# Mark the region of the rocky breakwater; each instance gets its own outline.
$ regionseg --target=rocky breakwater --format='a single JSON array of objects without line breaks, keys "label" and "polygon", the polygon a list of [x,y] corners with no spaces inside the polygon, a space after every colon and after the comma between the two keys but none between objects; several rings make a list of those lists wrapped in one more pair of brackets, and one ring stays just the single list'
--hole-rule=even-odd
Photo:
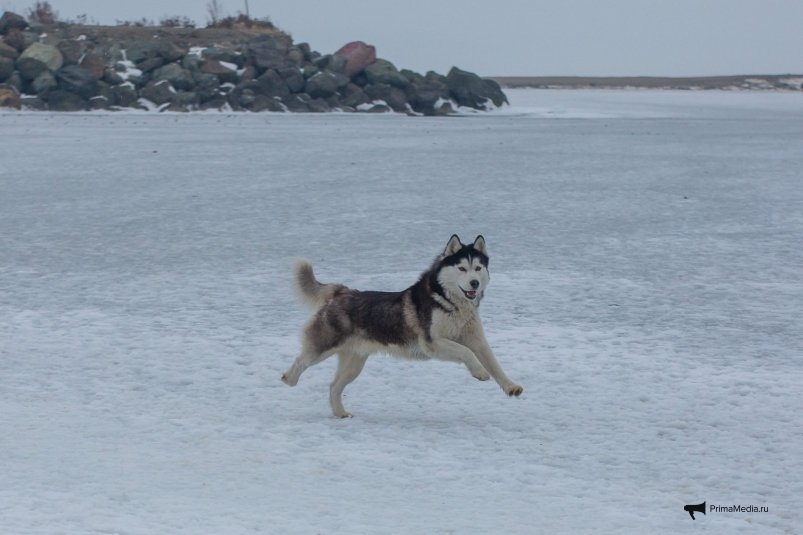
[{"label": "rocky breakwater", "polygon": [[406,69],[400,70],[389,61],[377,57],[375,47],[355,40],[330,55],[316,52],[306,43],[295,44],[288,35],[277,30],[78,26],[60,23],[49,27],[32,26],[21,16],[6,11],[0,19],[0,107],[61,111],[138,109],[162,111],[208,110],[318,112],[338,111],[395,112],[422,115],[448,115],[463,107],[486,111],[507,104],[508,100],[496,82],[454,67],[445,76],[431,71],[423,75]]}]

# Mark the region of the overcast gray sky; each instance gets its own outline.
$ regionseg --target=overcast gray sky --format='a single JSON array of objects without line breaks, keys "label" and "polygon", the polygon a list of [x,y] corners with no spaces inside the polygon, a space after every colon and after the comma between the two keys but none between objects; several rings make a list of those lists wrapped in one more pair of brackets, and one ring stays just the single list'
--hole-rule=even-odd
[{"label": "overcast gray sky", "polygon": [[[375,45],[379,56],[394,62],[397,66],[423,72],[430,70],[445,72],[453,65],[485,75],[694,76],[702,75],[803,73],[803,0],[327,0],[247,0],[252,18],[269,17],[275,24],[292,35],[296,42],[309,42],[314,49],[323,53],[332,52],[350,40],[363,40]],[[207,0],[49,0],[60,19],[73,19],[81,14],[100,24],[147,19],[157,21],[166,17],[187,16],[202,27],[208,22]],[[25,14],[35,0],[0,0],[0,8]],[[218,0],[227,15],[245,11],[245,0]]]}]

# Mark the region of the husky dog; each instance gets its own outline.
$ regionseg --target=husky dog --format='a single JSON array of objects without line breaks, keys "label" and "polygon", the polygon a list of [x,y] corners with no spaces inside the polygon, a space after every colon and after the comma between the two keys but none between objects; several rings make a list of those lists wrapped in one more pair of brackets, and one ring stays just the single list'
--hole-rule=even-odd
[{"label": "husky dog", "polygon": [[341,398],[344,388],[360,374],[368,357],[373,353],[382,352],[401,357],[426,360],[432,358],[463,363],[476,379],[483,381],[493,378],[508,396],[519,396],[524,390],[508,378],[497,361],[485,338],[478,312],[478,308],[489,280],[488,255],[484,238],[479,235],[471,245],[462,244],[457,235],[453,235],[443,251],[413,285],[400,292],[357,291],[340,284],[324,284],[316,280],[311,265],[305,260],[299,260],[294,267],[296,288],[301,298],[314,308],[315,312],[303,330],[301,353],[281,378],[287,384],[294,387],[306,369],[337,353],[339,361],[335,377],[330,387],[330,404],[335,417],[352,417],[344,408]]}]

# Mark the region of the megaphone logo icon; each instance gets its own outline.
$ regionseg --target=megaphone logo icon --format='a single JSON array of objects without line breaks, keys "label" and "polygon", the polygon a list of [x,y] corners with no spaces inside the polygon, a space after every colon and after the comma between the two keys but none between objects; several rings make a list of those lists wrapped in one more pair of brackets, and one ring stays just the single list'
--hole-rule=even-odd
[{"label": "megaphone logo icon", "polygon": [[694,505],[685,505],[684,510],[688,512],[693,520],[695,519],[694,512],[702,512],[705,516],[706,512],[705,510],[706,508],[706,502],[702,502],[702,503]]}]

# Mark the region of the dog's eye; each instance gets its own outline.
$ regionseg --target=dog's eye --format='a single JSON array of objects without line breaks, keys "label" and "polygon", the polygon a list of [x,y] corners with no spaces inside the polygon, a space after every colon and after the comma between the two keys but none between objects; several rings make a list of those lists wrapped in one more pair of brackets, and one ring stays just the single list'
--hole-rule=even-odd
[{"label": "dog's eye", "polygon": [[480,266],[476,266],[478,267],[475,267],[475,271],[481,271],[481,267]]},{"label": "dog's eye", "polygon": [[463,267],[458,267],[459,271],[463,272],[467,272],[467,269]]}]

